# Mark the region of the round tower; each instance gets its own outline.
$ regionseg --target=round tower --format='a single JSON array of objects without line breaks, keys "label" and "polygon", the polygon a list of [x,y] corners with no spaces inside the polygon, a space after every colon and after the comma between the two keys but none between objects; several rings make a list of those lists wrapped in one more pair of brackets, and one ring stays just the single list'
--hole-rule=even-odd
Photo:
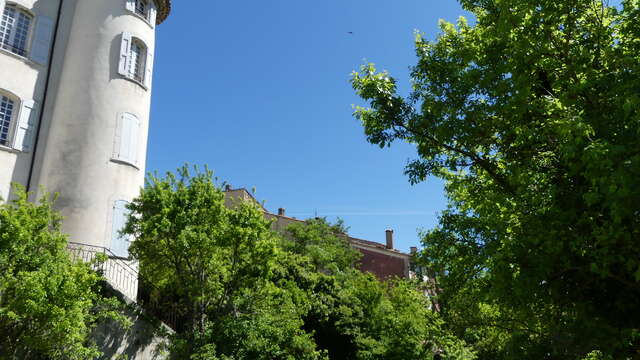
[{"label": "round tower", "polygon": [[64,216],[63,230],[70,235],[70,241],[108,249],[118,257],[127,258],[128,240],[118,235],[126,216],[126,204],[136,197],[144,183],[147,140],[149,121],[156,27],[168,16],[171,0],[64,0],[52,68],[55,73],[49,86],[50,96],[45,105],[45,113],[39,133],[31,189],[41,186],[47,191],[60,193],[56,205]]}]

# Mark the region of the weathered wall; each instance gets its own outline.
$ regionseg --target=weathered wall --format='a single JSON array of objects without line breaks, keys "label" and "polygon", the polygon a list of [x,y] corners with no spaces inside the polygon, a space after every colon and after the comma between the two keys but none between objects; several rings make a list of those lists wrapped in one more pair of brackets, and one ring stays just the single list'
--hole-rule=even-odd
[{"label": "weathered wall", "polygon": [[145,315],[137,306],[132,304],[127,311],[126,315],[133,324],[129,329],[125,329],[117,323],[111,321],[103,323],[94,330],[93,338],[104,355],[99,359],[116,359],[121,358],[131,360],[144,360],[167,359],[166,345],[168,344],[166,336],[171,330],[152,318]]},{"label": "weathered wall", "polygon": [[[56,206],[66,218],[63,230],[70,235],[73,241],[99,246],[110,247],[113,205],[115,200],[129,200],[136,196],[143,184],[151,91],[119,75],[118,70],[122,33],[126,31],[143,40],[150,51],[154,51],[155,28],[126,10],[122,0],[65,0],[69,11],[63,13],[65,27],[58,36],[66,39],[64,56],[57,64],[60,73],[51,88],[56,90],[51,113],[46,113],[46,131],[42,131],[37,156],[34,184],[44,186],[48,191],[61,193]],[[136,115],[140,121],[137,167],[112,161],[118,117],[121,112],[128,112]]]},{"label": "weathered wall", "polygon": [[[37,111],[41,111],[48,66],[36,63],[27,57],[23,57],[12,53],[8,50],[0,49],[0,90],[22,100],[34,100],[37,104]],[[0,145],[0,192],[0,196],[6,199],[9,195],[11,181],[26,185],[33,155],[33,151],[25,152],[19,151]],[[34,19],[38,16],[46,16],[52,19],[56,18],[60,0],[8,0],[7,5],[17,5],[33,15]],[[0,13],[3,9],[1,1],[0,3]],[[13,110],[18,111],[19,107]]]}]

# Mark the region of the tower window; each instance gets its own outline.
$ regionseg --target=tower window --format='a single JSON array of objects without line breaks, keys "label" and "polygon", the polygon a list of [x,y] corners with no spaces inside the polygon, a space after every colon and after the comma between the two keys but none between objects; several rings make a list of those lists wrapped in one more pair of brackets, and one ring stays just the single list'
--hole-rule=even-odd
[{"label": "tower window", "polygon": [[147,21],[150,25],[154,25],[156,21],[157,11],[155,4],[152,0],[126,0],[126,8],[131,12],[137,15]]},{"label": "tower window", "polygon": [[118,72],[121,76],[134,81],[147,88],[151,88],[152,63],[153,65],[152,52],[144,42],[140,38],[132,36],[132,33],[122,33],[120,58]]},{"label": "tower window", "polygon": [[21,56],[26,56],[29,34],[31,25],[33,18],[30,14],[17,8],[16,6],[11,6],[7,5],[4,9],[0,22],[0,47],[11,52]]},{"label": "tower window", "polygon": [[147,19],[148,13],[148,6],[146,1],[144,0],[136,0],[135,5],[135,13]]},{"label": "tower window", "polygon": [[12,126],[12,120],[16,112],[14,100],[6,96],[0,94],[0,145],[6,146],[10,146],[10,137]]},{"label": "tower window", "polygon": [[144,82],[144,72],[146,57],[146,47],[140,42],[134,39],[132,42],[129,57],[129,76],[135,80],[140,82]]}]

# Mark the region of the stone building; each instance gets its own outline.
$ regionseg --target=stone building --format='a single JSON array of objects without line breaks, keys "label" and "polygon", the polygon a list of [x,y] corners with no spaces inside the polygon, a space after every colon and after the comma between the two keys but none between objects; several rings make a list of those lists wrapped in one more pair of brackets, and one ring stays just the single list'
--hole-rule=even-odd
[{"label": "stone building", "polygon": [[[393,230],[386,230],[385,235],[385,244],[356,238],[346,235],[351,246],[359,251],[362,255],[359,266],[360,270],[370,272],[380,279],[384,279],[396,276],[402,278],[407,278],[411,277],[410,266],[411,255],[402,252],[394,248]],[[270,213],[266,209],[262,208],[266,217],[273,220],[273,229],[279,232],[283,232],[287,226],[293,223],[303,223],[303,221],[286,215],[285,209],[280,208],[277,214]],[[234,201],[253,201],[260,204],[245,188],[233,189],[228,187],[225,191],[227,206],[232,206]]]},{"label": "stone building", "polygon": [[[170,0],[0,0],[0,170],[0,197],[11,198],[11,183],[16,181],[37,194],[41,187],[50,192],[58,192],[57,208],[65,218],[63,229],[69,236],[78,253],[105,252],[115,261],[126,259],[129,239],[118,236],[126,215],[125,204],[138,194],[144,182],[146,153],[150,108],[156,27],[166,19],[170,10]],[[131,299],[135,299],[138,280],[127,275],[124,266],[110,266],[106,275],[111,283]]]}]

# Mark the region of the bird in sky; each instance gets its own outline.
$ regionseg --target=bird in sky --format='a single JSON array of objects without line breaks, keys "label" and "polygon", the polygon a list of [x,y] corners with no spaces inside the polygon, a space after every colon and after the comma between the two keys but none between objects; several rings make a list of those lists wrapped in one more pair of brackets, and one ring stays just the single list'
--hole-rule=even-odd
[{"label": "bird in sky", "polygon": [[350,31],[346,33],[353,35],[353,32],[352,31]]}]

